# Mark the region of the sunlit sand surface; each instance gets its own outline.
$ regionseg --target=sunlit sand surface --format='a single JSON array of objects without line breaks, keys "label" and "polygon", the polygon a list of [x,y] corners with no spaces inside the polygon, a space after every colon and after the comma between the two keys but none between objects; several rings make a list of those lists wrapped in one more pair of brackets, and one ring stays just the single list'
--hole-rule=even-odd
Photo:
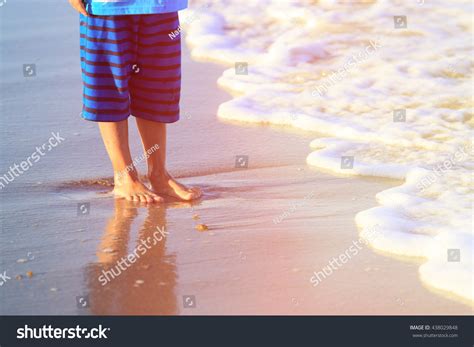
[{"label": "sunlit sand surface", "polygon": [[[243,114],[234,98],[217,87],[216,82],[223,73],[221,66],[193,62],[186,50],[183,59],[183,118],[170,128],[169,160],[171,172],[187,183],[202,187],[204,197],[192,204],[168,200],[162,205],[146,207],[111,198],[110,166],[95,124],[82,121],[79,116],[81,91],[78,54],[77,16],[67,6],[19,1],[2,9],[2,29],[12,34],[1,38],[8,52],[0,65],[3,84],[1,131],[2,139],[1,169],[3,173],[12,163],[20,161],[50,136],[51,131],[59,131],[67,140],[0,192],[1,212],[0,272],[3,268],[11,278],[0,289],[0,314],[109,314],[113,315],[276,314],[472,314],[472,305],[451,294],[451,287],[441,291],[431,289],[435,273],[429,273],[428,280],[420,281],[420,268],[427,262],[403,242],[387,234],[364,247],[346,263],[314,286],[310,279],[361,237],[360,232],[368,222],[389,220],[372,208],[378,204],[399,212],[400,206],[387,204],[393,196],[401,197],[399,189],[410,195],[410,187],[402,186],[404,177],[374,177],[333,171],[335,160],[347,140],[321,139],[320,133],[328,123],[309,124],[301,112],[295,117],[275,112],[283,101],[290,105],[291,98],[268,98],[250,84],[240,85],[232,72],[225,72],[218,85],[231,87],[256,92],[245,96],[249,102],[260,101]],[[418,155],[393,143],[384,150],[348,145],[351,150],[362,155],[367,164],[381,162],[388,156],[398,165]],[[168,234],[145,252],[132,264],[104,285],[101,276],[127,257],[145,240],[156,232],[157,227],[164,227]],[[293,75],[282,75],[277,96],[307,88],[295,83],[313,75],[312,71],[301,71],[301,79],[293,69]],[[347,100],[342,103],[321,106],[321,114],[342,109],[364,111],[364,105]],[[38,77],[25,80],[17,63],[37,62]],[[340,120],[372,130],[371,120],[354,119],[344,111]],[[440,181],[425,193],[435,197],[445,187],[460,180]],[[452,109],[466,107],[459,101],[435,100],[435,104]],[[438,141],[445,131],[424,133],[426,141]],[[453,126],[464,117],[455,114],[445,122]],[[412,218],[424,218],[426,206],[421,205]],[[425,226],[417,231],[432,236],[436,230]],[[138,137],[133,146],[134,155],[140,155]],[[80,296],[88,299],[85,308],[77,304]],[[255,120],[252,124],[244,124],[240,115]],[[320,153],[307,159],[308,153],[325,148]],[[47,26],[53,16],[58,26]],[[249,159],[242,167],[237,157]],[[341,49],[348,46],[347,40],[340,40]],[[336,93],[343,93],[342,86],[331,89]],[[51,41],[41,39],[44,35],[53,35]],[[294,84],[283,94],[287,82]],[[394,245],[401,252],[393,257]],[[449,78],[464,79],[445,72]],[[254,48],[261,43],[255,36]],[[268,79],[263,85],[268,86],[274,82]],[[463,213],[462,205],[456,212]]]}]

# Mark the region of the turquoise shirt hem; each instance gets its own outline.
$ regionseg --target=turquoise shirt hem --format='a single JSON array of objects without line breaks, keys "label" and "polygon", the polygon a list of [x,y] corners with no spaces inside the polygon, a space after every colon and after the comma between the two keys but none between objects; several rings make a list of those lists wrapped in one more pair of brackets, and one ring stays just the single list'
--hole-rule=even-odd
[{"label": "turquoise shirt hem", "polygon": [[[175,12],[187,8],[187,0],[165,1],[163,5],[157,4],[156,3],[151,6],[139,6],[137,7],[126,3],[120,4],[116,2],[106,2],[102,3],[89,0],[90,2],[85,4],[87,12],[93,15],[101,15],[105,16],[114,15],[127,15],[150,14],[154,14]],[[155,1],[149,1],[152,3]]]}]

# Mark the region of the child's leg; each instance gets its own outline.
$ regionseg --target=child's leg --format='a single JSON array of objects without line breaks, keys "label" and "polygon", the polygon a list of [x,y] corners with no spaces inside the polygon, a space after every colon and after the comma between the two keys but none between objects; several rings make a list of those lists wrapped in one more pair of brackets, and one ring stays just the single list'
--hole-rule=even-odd
[{"label": "child's leg", "polygon": [[130,114],[130,96],[128,83],[130,76],[132,63],[136,58],[135,46],[137,22],[136,18],[132,16],[81,16],[80,37],[82,74],[84,87],[82,116],[86,119],[98,122],[102,137],[114,169],[115,195],[132,201],[151,202],[163,200],[147,188],[139,181],[137,171],[133,165],[129,148],[127,119]]},{"label": "child's leg", "polygon": [[[195,199],[201,196],[201,191],[197,188],[187,187],[175,180],[168,172],[166,168],[166,124],[147,120],[140,118],[136,118],[138,127],[147,158],[148,168],[148,176],[153,189],[157,193],[161,195],[166,195],[178,198],[184,200],[190,200]],[[158,144],[158,150],[149,150],[156,147]]]},{"label": "child's leg", "polygon": [[133,164],[129,148],[128,133],[128,121],[124,120],[119,122],[99,122],[99,126],[103,141],[114,169],[114,194],[119,197],[132,201],[149,202],[158,202],[163,200],[140,182],[137,172]]},{"label": "child's leg", "polygon": [[130,79],[130,92],[131,114],[136,117],[145,152],[158,145],[159,149],[147,155],[148,159],[148,174],[153,190],[159,194],[163,194],[185,200],[197,199],[201,194],[200,190],[195,188],[189,188],[179,183],[170,176],[166,169],[166,123],[176,122],[179,118],[180,111],[179,106],[181,78],[181,43],[180,36],[170,38],[169,34],[175,32],[179,27],[178,13],[166,13],[164,14],[138,16],[139,20],[137,39],[137,65]]}]

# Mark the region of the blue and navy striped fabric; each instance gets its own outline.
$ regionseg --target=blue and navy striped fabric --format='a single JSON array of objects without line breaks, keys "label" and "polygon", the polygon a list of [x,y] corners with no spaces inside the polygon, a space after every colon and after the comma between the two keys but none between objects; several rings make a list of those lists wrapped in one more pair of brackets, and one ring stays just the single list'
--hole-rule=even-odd
[{"label": "blue and navy striped fabric", "polygon": [[169,34],[177,31],[179,26],[178,14],[174,12],[165,14],[112,16],[81,16],[80,37],[82,74],[83,80],[83,118],[93,121],[108,122],[120,121],[126,119],[131,115],[153,121],[169,123],[178,121],[181,78],[181,48],[180,35],[175,36]]},{"label": "blue and navy striped fabric", "polygon": [[186,8],[188,0],[85,0],[86,8],[89,14],[98,15],[119,15],[142,14],[151,14],[175,12]]}]

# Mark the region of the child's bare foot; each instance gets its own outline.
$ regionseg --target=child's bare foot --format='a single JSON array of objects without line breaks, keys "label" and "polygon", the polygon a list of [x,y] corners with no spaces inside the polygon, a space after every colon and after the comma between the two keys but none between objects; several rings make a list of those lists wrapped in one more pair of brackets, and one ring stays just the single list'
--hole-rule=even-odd
[{"label": "child's bare foot", "polygon": [[119,178],[115,178],[114,194],[116,197],[123,198],[129,201],[143,202],[148,203],[163,202],[163,198],[159,196],[146,187],[138,178],[127,176],[123,176]]},{"label": "child's bare foot", "polygon": [[202,195],[202,191],[196,187],[188,187],[182,184],[177,181],[167,172],[163,175],[149,175],[149,178],[153,191],[161,195],[165,195],[177,198],[183,200],[188,201],[193,200],[198,198]]}]

